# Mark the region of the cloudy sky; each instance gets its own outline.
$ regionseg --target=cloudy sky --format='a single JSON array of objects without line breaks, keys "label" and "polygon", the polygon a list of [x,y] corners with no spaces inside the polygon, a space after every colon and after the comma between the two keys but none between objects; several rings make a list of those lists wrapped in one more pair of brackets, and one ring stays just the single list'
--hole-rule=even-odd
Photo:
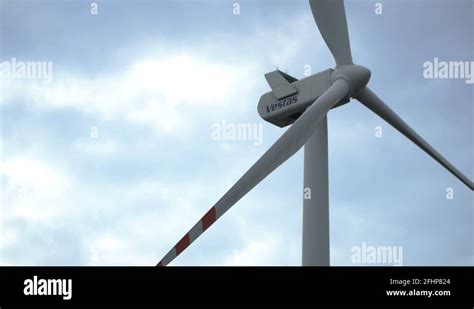
[{"label": "cloudy sky", "polygon": [[[0,184],[0,265],[154,265],[285,130],[261,120],[255,110],[261,94],[269,90],[263,75],[277,67],[298,78],[303,78],[308,64],[314,74],[335,64],[316,27],[307,1],[239,1],[240,14],[234,14],[234,1],[197,0],[181,1],[97,1],[98,15],[91,14],[91,1],[22,1],[0,0],[0,61],[52,61],[53,80],[2,78],[0,97]],[[331,259],[332,265],[351,265],[351,247],[364,244],[376,246],[403,246],[403,265],[473,265],[473,194],[468,188],[409,141],[356,101],[329,112]],[[474,86],[461,79],[423,79],[423,63],[435,59],[450,61],[473,61],[473,2],[469,0],[443,1],[382,1],[382,15],[375,14],[375,1],[348,1],[346,7],[354,61],[372,69],[371,88],[420,134],[472,180],[473,176],[473,110]],[[174,265],[301,265],[303,151],[298,152],[239,202],[171,264]],[[212,140],[212,127],[223,122],[263,124],[262,144],[249,140]],[[382,128],[382,139],[374,135],[378,125]],[[447,188],[452,188],[454,199],[447,199]]]}]

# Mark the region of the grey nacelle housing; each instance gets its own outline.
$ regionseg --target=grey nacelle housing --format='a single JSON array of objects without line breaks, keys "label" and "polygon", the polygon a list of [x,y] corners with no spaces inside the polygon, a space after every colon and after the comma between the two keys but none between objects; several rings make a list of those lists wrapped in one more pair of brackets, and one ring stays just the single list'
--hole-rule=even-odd
[{"label": "grey nacelle housing", "polygon": [[[280,127],[284,127],[291,124],[299,118],[308,106],[309,106],[331,86],[331,76],[334,70],[332,69],[328,69],[300,80],[296,80],[290,84],[295,88],[296,88],[297,92],[283,98],[278,99],[273,91],[268,92],[261,96],[257,109],[260,116],[265,120]],[[341,101],[337,106],[347,103],[349,99]]]}]

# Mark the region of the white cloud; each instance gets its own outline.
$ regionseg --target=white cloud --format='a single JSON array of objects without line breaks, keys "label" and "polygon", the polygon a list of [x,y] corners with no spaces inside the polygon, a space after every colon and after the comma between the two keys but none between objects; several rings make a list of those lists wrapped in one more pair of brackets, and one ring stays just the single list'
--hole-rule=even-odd
[{"label": "white cloud", "polygon": [[314,41],[314,37],[317,33],[312,17],[309,13],[294,19],[293,24],[274,28],[257,28],[253,36],[233,37],[234,44],[248,50],[257,50],[267,55],[264,60],[255,58],[253,54],[243,54],[230,48],[224,44],[218,45],[212,44],[214,39],[209,37],[199,46],[176,46],[169,42],[163,41],[137,50],[135,46],[123,48],[136,51],[123,64],[121,69],[91,78],[87,76],[75,75],[62,70],[59,65],[55,65],[54,82],[50,84],[32,81],[15,81],[2,80],[2,94],[0,104],[8,103],[13,99],[23,98],[25,102],[32,103],[46,107],[71,107],[87,113],[98,115],[107,120],[126,121],[133,124],[143,125],[152,129],[158,134],[180,135],[191,128],[205,116],[214,111],[223,117],[250,109],[253,111],[261,94],[255,92],[257,85],[265,85],[263,73],[278,66],[283,69],[298,55],[301,50]]},{"label": "white cloud", "polygon": [[7,158],[0,163],[0,175],[3,179],[2,184],[2,203],[5,202],[5,207],[2,206],[2,216],[7,217],[14,216],[34,221],[64,215],[64,211],[56,207],[56,199],[63,196],[73,188],[74,180],[60,169],[46,161],[34,158],[18,156],[19,157]]},{"label": "white cloud", "polygon": [[[97,186],[95,182],[83,179],[80,183],[75,177],[61,162],[50,162],[29,155],[6,158],[1,166],[1,176],[4,180],[2,189],[0,258],[3,265],[33,265],[45,263],[100,265],[152,265],[158,261],[205,212],[210,206],[208,201],[218,199],[215,192],[227,190],[225,184],[216,184],[210,187],[207,182],[145,180],[140,182]],[[80,259],[64,260],[57,256],[57,250],[67,251],[77,247],[81,254]],[[63,233],[67,234],[66,240],[59,235]],[[65,254],[64,258],[70,259],[71,255]],[[44,250],[44,248],[57,248],[54,250]],[[229,230],[227,234],[232,235],[233,231]],[[251,263],[247,254],[247,262]]]},{"label": "white cloud", "polygon": [[109,156],[114,155],[118,153],[122,150],[120,144],[113,140],[109,139],[101,140],[96,139],[92,139],[86,142],[80,142],[78,141],[72,144],[72,150],[81,154],[94,155],[105,156]]},{"label": "white cloud", "polygon": [[[281,253],[280,251],[284,245],[275,235],[269,235],[266,237],[260,238],[256,240],[255,239],[251,240],[249,239],[244,248],[234,250],[231,255],[225,258],[223,264],[225,266],[241,266],[264,265],[275,265]],[[255,238],[255,234],[253,238]]]},{"label": "white cloud", "polygon": [[167,53],[159,53],[148,58],[130,62],[124,69],[95,78],[71,75],[66,73],[56,77],[54,83],[50,84],[22,82],[6,88],[5,98],[25,97],[39,105],[51,107],[67,106],[86,112],[99,115],[108,120],[122,120],[149,127],[161,134],[172,134],[176,131],[181,132],[189,128],[196,120],[196,112],[203,108],[211,108],[225,111],[239,109],[234,103],[243,97],[242,93],[248,93],[255,86],[254,77],[257,73],[252,63],[235,65],[214,59],[210,55],[170,48]]}]

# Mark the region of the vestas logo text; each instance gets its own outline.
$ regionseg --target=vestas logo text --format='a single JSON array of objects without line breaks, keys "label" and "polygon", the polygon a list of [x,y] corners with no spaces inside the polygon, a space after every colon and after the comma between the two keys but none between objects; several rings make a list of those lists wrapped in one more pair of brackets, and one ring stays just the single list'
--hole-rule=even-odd
[{"label": "vestas logo text", "polygon": [[266,106],[267,112],[268,113],[278,110],[282,108],[290,105],[296,102],[298,97],[299,96],[295,95],[293,96],[279,100],[277,103],[272,104],[268,106]]}]

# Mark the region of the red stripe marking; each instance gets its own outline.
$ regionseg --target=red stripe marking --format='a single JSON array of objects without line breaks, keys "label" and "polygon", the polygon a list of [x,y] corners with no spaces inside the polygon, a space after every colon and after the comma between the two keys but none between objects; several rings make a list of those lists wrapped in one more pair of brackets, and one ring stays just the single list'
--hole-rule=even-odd
[{"label": "red stripe marking", "polygon": [[214,207],[213,207],[201,218],[203,230],[204,231],[216,221],[216,211]]},{"label": "red stripe marking", "polygon": [[188,245],[189,247],[190,241],[189,234],[187,234],[176,244],[175,248],[176,252],[176,255],[179,255]]}]

